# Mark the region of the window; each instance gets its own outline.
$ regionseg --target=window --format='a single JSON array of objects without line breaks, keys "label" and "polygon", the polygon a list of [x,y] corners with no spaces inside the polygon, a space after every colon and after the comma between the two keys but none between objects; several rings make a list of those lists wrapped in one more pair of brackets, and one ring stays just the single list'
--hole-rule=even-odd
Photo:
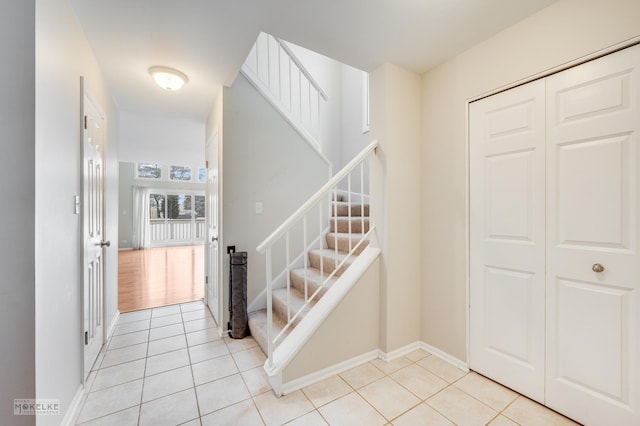
[{"label": "window", "polygon": [[149,216],[151,247],[186,244],[198,244],[203,242],[206,233],[205,218],[205,195],[201,192],[182,191],[178,192],[167,192],[160,190],[154,190],[149,195]]},{"label": "window", "polygon": [[171,165],[169,169],[169,176],[170,180],[185,181],[191,181],[191,167],[187,166],[175,166]]},{"label": "window", "polygon": [[165,208],[166,203],[165,200],[165,195],[161,194],[149,194],[149,213],[150,219],[163,219],[166,217]]},{"label": "window", "polygon": [[206,183],[207,172],[207,168],[191,165],[166,165],[151,163],[136,163],[135,175],[136,179],[166,181],[197,184]]},{"label": "window", "polygon": [[362,132],[365,133],[369,131],[369,123],[370,119],[369,114],[370,113],[369,106],[369,75],[367,72],[363,72],[362,79],[362,128]]},{"label": "window", "polygon": [[199,195],[195,195],[195,218],[197,219],[201,219],[205,217],[205,196]]},{"label": "window", "polygon": [[159,164],[141,163],[137,163],[137,178],[154,179],[162,179],[162,168]]}]

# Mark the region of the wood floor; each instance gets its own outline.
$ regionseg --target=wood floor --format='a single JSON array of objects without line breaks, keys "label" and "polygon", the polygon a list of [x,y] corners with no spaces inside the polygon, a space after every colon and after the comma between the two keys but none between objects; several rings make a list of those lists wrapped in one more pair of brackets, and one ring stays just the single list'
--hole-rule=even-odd
[{"label": "wood floor", "polygon": [[118,252],[119,266],[118,289],[118,309],[122,313],[197,300],[204,298],[204,245],[197,246],[185,246],[122,251]]}]

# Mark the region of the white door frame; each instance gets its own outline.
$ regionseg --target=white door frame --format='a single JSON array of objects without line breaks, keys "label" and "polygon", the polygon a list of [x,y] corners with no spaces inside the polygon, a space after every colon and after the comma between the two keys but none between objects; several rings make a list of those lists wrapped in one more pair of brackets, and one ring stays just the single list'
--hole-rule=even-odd
[{"label": "white door frame", "polygon": [[[206,143],[206,155],[207,162],[215,162],[215,168],[211,164],[207,163],[206,167],[207,173],[207,183],[209,178],[208,173],[211,168],[217,169],[217,218],[218,222],[217,227],[218,260],[217,277],[208,277],[209,280],[214,280],[213,284],[217,286],[217,292],[218,296],[217,305],[213,310],[217,310],[218,318],[215,318],[218,328],[219,335],[222,336],[223,332],[224,316],[223,307],[224,294],[223,289],[223,250],[221,250],[223,238],[223,230],[221,226],[223,213],[222,204],[223,197],[222,172],[222,148],[218,129],[216,129]],[[205,244],[205,275],[209,275],[210,267],[209,263],[210,257],[208,248],[211,236],[209,234],[209,212],[207,212],[207,234]],[[217,144],[217,154],[216,158],[211,158],[209,150],[214,142]],[[209,283],[205,283],[205,303],[209,305]],[[210,195],[207,190],[205,203],[208,209],[210,204],[209,199]]]},{"label": "white door frame", "polygon": [[[84,150],[85,140],[85,119],[87,107],[85,103],[89,102],[96,113],[104,122],[105,128],[104,139],[100,148],[102,164],[101,170],[102,200],[100,200],[101,230],[102,243],[105,239],[105,214],[106,210],[105,199],[105,150],[104,144],[106,140],[106,115],[101,107],[86,89],[85,80],[81,75],[80,82],[81,103],[80,108],[80,156],[81,194],[76,204],[76,212],[80,213],[82,225],[80,235],[79,250],[82,258],[80,272],[81,293],[80,308],[82,315],[80,337],[82,341],[83,352],[82,365],[82,379],[85,384],[91,366],[87,365],[88,347],[85,342],[87,338],[85,333],[87,333],[85,321],[86,307],[84,259],[85,253],[85,205],[87,201],[85,197],[84,168],[85,154]],[[107,338],[107,327],[105,323],[106,273],[104,245],[102,245],[102,274],[101,278],[100,312],[99,325],[101,329],[100,337],[100,351],[106,342]]]},{"label": "white door frame", "polygon": [[476,101],[530,82],[542,78],[549,76],[584,63],[607,55],[634,45],[640,43],[640,36],[619,43],[555,67],[521,80],[519,80],[468,99],[466,100],[465,109],[466,134],[465,155],[465,191],[466,195],[465,206],[465,241],[466,261],[467,267],[465,272],[466,276],[466,305],[465,307],[467,320],[466,323],[466,360],[465,365],[469,369],[471,339],[470,332],[470,296],[471,274],[470,263],[471,259],[470,242],[470,201],[471,197],[470,186],[470,104]]}]

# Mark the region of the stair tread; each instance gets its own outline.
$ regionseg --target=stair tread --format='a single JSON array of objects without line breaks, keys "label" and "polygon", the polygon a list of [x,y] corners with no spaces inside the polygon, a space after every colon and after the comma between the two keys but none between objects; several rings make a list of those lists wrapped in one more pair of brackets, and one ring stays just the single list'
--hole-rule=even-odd
[{"label": "stair tread", "polygon": [[[310,266],[306,268],[307,272],[307,279],[317,281],[324,280],[329,274],[325,272],[321,275],[319,269]],[[296,269],[292,269],[290,272],[296,274],[304,279],[305,272],[305,268],[298,268]],[[336,281],[336,277],[332,277],[329,281],[334,282]]]},{"label": "stair tread", "polygon": [[[300,309],[305,303],[304,294],[296,288],[292,286],[290,289],[289,302],[291,309],[292,315]],[[274,299],[277,298],[286,304],[287,298],[287,288],[280,288],[273,290],[273,295]],[[311,302],[312,307],[316,303]]]},{"label": "stair tread", "polygon": [[[317,289],[321,286],[324,281],[330,274],[324,271],[323,275],[320,275],[320,270],[310,266],[311,267],[306,268],[307,286],[308,286],[307,291],[309,296],[313,295]],[[292,277],[292,286],[295,287],[303,295],[304,288],[305,268],[290,270]],[[332,276],[320,291],[314,300],[317,302],[332,285],[337,281],[337,276]]]}]

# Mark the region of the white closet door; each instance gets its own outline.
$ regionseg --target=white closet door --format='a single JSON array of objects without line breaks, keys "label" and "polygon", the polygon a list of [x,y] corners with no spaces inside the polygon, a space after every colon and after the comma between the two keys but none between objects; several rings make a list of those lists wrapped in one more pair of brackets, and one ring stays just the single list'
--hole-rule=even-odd
[{"label": "white closet door", "polygon": [[544,402],[545,226],[545,156],[544,151],[545,129],[544,81],[537,81],[474,103],[470,105],[470,230],[471,260],[470,365],[472,369],[490,377],[540,402]]},{"label": "white closet door", "polygon": [[640,174],[637,167],[640,162],[639,136],[640,124],[640,45],[549,77],[547,83],[547,327],[546,405],[582,422],[591,425],[640,425],[640,263],[639,248]]}]

